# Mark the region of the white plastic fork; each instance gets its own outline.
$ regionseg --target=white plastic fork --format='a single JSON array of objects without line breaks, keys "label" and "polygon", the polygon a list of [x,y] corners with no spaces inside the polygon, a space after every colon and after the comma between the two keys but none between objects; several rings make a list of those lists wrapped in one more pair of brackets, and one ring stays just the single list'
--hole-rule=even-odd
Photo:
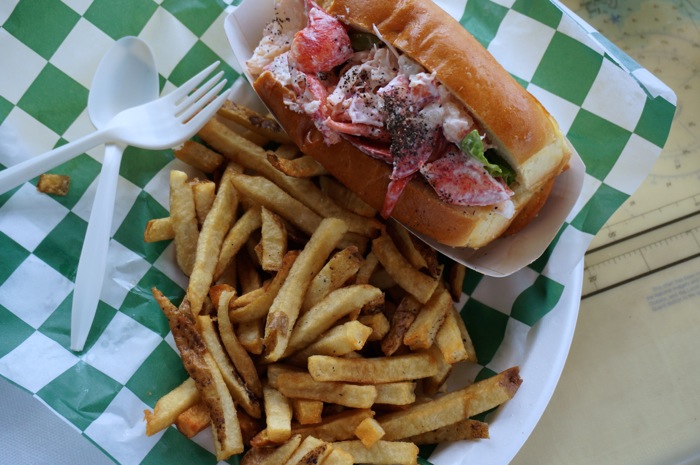
[{"label": "white plastic fork", "polygon": [[[214,98],[226,84],[226,80],[221,81],[224,72],[219,72],[204,84],[200,84],[218,65],[218,61],[201,72],[175,91],[155,101],[120,113],[111,121],[110,126],[118,119],[116,128],[121,128],[123,140],[131,141],[130,145],[153,149],[171,147],[194,135],[205,122],[209,120],[222,104],[229,90]],[[71,350],[82,351],[94,319],[104,277],[116,190],[116,185],[119,156],[109,161],[106,154],[105,163],[117,164],[112,169],[114,176],[109,176],[111,171],[103,172],[108,178],[104,187],[99,183],[79,261],[74,289],[71,318]],[[148,121],[141,127],[132,127],[127,123],[131,120]]]},{"label": "white plastic fork", "polygon": [[226,80],[220,80],[224,72],[220,72],[203,84],[204,79],[219,65],[217,61],[196,75],[180,87],[169,94],[151,102],[122,111],[118,114],[102,129],[50,151],[0,171],[0,195],[98,145],[106,143],[119,143],[147,149],[158,150],[172,147],[193,136],[220,107],[228,96],[229,90],[214,98],[225,86]]}]

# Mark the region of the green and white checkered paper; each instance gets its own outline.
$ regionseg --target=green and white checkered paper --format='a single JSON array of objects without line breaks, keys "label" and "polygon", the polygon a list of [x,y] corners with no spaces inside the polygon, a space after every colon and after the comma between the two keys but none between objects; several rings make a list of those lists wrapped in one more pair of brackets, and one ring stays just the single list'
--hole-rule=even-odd
[{"label": "green and white checkered paper", "polygon": [[[191,170],[175,159],[170,151],[148,151],[127,147],[121,167],[106,279],[94,327],[82,354],[69,351],[70,310],[75,273],[104,151],[99,147],[51,171],[71,175],[70,194],[62,198],[37,193],[33,181],[0,196],[0,375],[33,394],[87,437],[116,462],[125,464],[216,463],[208,433],[189,441],[172,428],[150,438],[144,435],[143,412],[186,377],[165,319],[149,293],[153,285],[179,303],[187,281],[174,265],[172,244],[142,242],[146,220],[167,215],[169,170]],[[531,326],[554,308],[591,238],[645,177],[665,143],[675,109],[675,96],[666,86],[586,25],[547,0],[464,0],[445,2],[445,7],[491,51],[510,73],[551,111],[587,166],[583,194],[557,237],[541,259],[508,278],[488,278],[471,271],[467,276],[462,312],[478,352],[480,366],[463,367],[468,376],[483,377],[520,362],[529,355],[514,348],[523,347]],[[18,0],[0,3],[0,170],[92,131],[86,109],[88,91],[96,65],[115,39],[132,34],[145,39],[155,52],[163,92],[168,92],[220,56],[229,81],[240,76],[223,31],[223,21],[234,6],[222,0]]]}]

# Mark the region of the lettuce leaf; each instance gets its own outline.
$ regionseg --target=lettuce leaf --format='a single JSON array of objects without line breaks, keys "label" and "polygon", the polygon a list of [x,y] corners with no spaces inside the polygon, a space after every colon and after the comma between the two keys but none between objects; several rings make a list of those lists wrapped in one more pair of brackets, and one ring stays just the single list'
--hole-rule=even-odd
[{"label": "lettuce leaf", "polygon": [[512,168],[493,151],[489,151],[489,158],[487,158],[482,139],[477,130],[473,130],[463,138],[460,144],[460,149],[465,153],[470,155],[480,161],[490,175],[496,178],[502,178],[507,185],[512,184],[515,180],[516,175]]}]

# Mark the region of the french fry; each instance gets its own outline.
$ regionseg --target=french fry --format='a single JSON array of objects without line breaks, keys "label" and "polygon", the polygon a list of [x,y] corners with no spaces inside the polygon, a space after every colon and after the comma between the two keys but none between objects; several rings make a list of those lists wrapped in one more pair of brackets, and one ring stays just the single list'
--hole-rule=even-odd
[{"label": "french fry", "polygon": [[362,442],[358,440],[334,442],[333,447],[340,449],[352,455],[355,463],[370,463],[376,465],[416,465],[419,450],[415,444],[408,442],[394,442],[379,440],[372,447],[366,448]]},{"label": "french fry", "polygon": [[360,316],[359,320],[362,324],[371,328],[372,332],[367,340],[371,341],[380,341],[383,339],[390,329],[390,323],[384,314],[380,312]]},{"label": "french fry", "polygon": [[263,207],[261,211],[261,239],[260,243],[261,253],[261,266],[264,271],[277,271],[282,265],[283,258],[287,250],[287,232],[283,222],[276,214]]},{"label": "french fry", "polygon": [[453,365],[447,362],[439,348],[435,344],[429,349],[433,355],[437,369],[437,373],[433,376],[422,379],[423,394],[433,397],[445,387],[445,383],[452,371]]},{"label": "french fry", "polygon": [[300,317],[291,335],[285,354],[289,355],[304,348],[319,338],[321,334],[329,329],[336,321],[369,303],[383,298],[382,291],[370,285],[363,284],[344,287],[333,291],[320,302]]},{"label": "french fry", "polygon": [[246,294],[250,292],[263,287],[262,279],[255,264],[249,254],[243,253],[236,256],[236,273],[240,289],[242,293]]},{"label": "french fry", "polygon": [[254,363],[249,354],[239,341],[236,335],[228,314],[229,302],[236,292],[225,291],[221,297],[217,307],[217,317],[219,334],[224,347],[237,371],[248,389],[258,398],[263,396],[263,390],[257,370]]},{"label": "french fry", "polygon": [[433,345],[436,335],[448,314],[452,311],[453,305],[450,295],[444,287],[438,286],[432,296],[419,312],[406,333],[403,342],[413,350],[426,349]]},{"label": "french fry", "polygon": [[195,328],[194,319],[187,299],[183,300],[180,308],[175,307],[161,292],[153,288],[153,295],[166,316],[185,368],[194,381],[202,399],[207,404],[212,423],[217,460],[224,460],[233,455],[243,452],[243,445],[240,427],[236,413],[235,405],[216,363],[207,349],[202,338]]},{"label": "french fry", "polygon": [[260,208],[251,208],[244,213],[233,225],[227,232],[223,240],[214,273],[215,278],[220,276],[236,253],[244,246],[251,233],[261,227],[261,217]]},{"label": "french fry", "polygon": [[195,206],[195,210],[197,217],[198,223],[201,227],[212,206],[216,193],[216,186],[214,182],[210,181],[198,181],[191,184]]},{"label": "french fry", "polygon": [[448,283],[448,288],[452,297],[453,301],[458,302],[462,295],[464,282],[466,275],[466,266],[457,262],[453,262],[449,268]]},{"label": "french fry", "polygon": [[173,170],[170,174],[170,196],[171,224],[174,234],[176,257],[177,262],[182,271],[189,277],[192,273],[196,257],[196,251],[199,234],[196,217],[193,194],[191,189],[187,182],[187,174],[180,171]]},{"label": "french fry", "polygon": [[326,170],[320,163],[310,156],[306,155],[297,158],[291,159],[280,157],[273,153],[268,153],[267,158],[271,165],[288,176],[302,178],[312,177],[327,174]]},{"label": "french fry", "polygon": [[311,235],[318,227],[322,219],[319,215],[299,201],[291,196],[272,182],[265,178],[258,176],[236,175],[233,179],[234,186],[241,194],[274,212],[307,234]]},{"label": "french fry", "polygon": [[309,425],[294,425],[292,429],[293,434],[298,434],[303,437],[312,436],[327,442],[346,440],[353,439],[355,430],[362,421],[373,416],[373,412],[368,409],[350,409],[334,415],[329,415],[323,418],[321,422]]},{"label": "french fry", "polygon": [[243,457],[241,461],[241,465],[279,465],[285,463],[299,446],[302,440],[301,435],[294,435],[287,441],[278,447],[259,447],[250,449]]},{"label": "french fry", "polygon": [[317,382],[307,373],[281,373],[277,378],[276,387],[282,394],[288,397],[322,401],[354,408],[370,408],[376,399],[377,392],[374,385],[360,385],[337,382]]},{"label": "french fry", "polygon": [[320,423],[322,419],[323,407],[324,407],[323,403],[324,402],[304,399],[292,399],[292,404],[293,416],[300,425],[304,425]]},{"label": "french fry", "polygon": [[369,283],[372,276],[377,268],[379,264],[378,258],[374,253],[370,251],[366,256],[359,269],[356,276],[355,281],[356,284],[365,284]]},{"label": "french fry", "polygon": [[348,453],[342,450],[337,448],[333,448],[323,463],[325,465],[352,465],[354,462],[354,458]]},{"label": "french fry", "polygon": [[286,133],[275,119],[258,113],[249,108],[231,101],[227,100],[217,112],[219,116],[234,122],[266,138],[282,144],[289,144],[290,140]]},{"label": "french fry", "polygon": [[466,418],[456,423],[434,430],[407,438],[405,439],[418,445],[435,444],[445,442],[451,442],[463,440],[485,439],[489,438],[489,433],[488,424],[483,422]]},{"label": "french fry", "polygon": [[320,337],[312,344],[292,356],[291,360],[297,363],[306,363],[306,360],[312,355],[323,355],[342,356],[355,351],[362,349],[373,331],[371,328],[356,320],[354,320],[333,327]]},{"label": "french fry", "polygon": [[431,376],[437,373],[434,358],[429,352],[418,352],[390,357],[364,358],[355,358],[351,359],[321,355],[315,355],[308,358],[308,371],[315,381],[327,381],[346,382],[366,384],[375,384],[414,380]]},{"label": "french fry", "polygon": [[452,364],[467,360],[477,362],[476,355],[470,336],[467,332],[465,324],[456,308],[452,305],[446,316],[445,320],[436,335],[435,339],[435,343],[441,351],[443,356],[447,363]]},{"label": "french fry", "polygon": [[246,299],[239,301],[242,297],[233,301],[229,308],[229,314],[231,321],[239,323],[244,323],[260,319],[266,316],[270,307],[282,286],[285,282],[293,265],[300,253],[299,251],[289,251],[283,259],[281,267],[271,281],[258,290],[252,291],[244,295],[254,294],[251,300]]},{"label": "french fry", "polygon": [[199,392],[196,387],[195,382],[192,378],[187,378],[183,383],[159,399],[156,403],[153,412],[148,410],[144,411],[146,422],[146,435],[151,436],[173,424],[179,415],[191,407],[199,401],[200,397]]},{"label": "french fry", "polygon": [[311,282],[304,299],[302,306],[302,312],[306,312],[324,298],[332,291],[340,287],[358,272],[363,260],[356,246],[352,246],[342,250],[334,255],[323,267]]},{"label": "french fry", "polygon": [[398,285],[411,294],[421,303],[426,303],[433,293],[439,282],[439,280],[423,273],[414,268],[401,254],[388,234],[382,234],[381,236],[373,240],[372,250],[388,273]]},{"label": "french fry", "polygon": [[428,268],[428,264],[425,258],[415,245],[410,232],[404,227],[396,221],[389,221],[387,224],[387,231],[394,242],[397,248],[410,264],[415,268],[419,270]]},{"label": "french fry", "polygon": [[267,361],[275,361],[282,357],[286,350],[303,301],[304,296],[313,276],[319,272],[328,256],[348,228],[342,220],[329,218],[323,220],[293,264],[288,277],[282,286],[271,306],[267,317],[264,340]]},{"label": "french fry", "polygon": [[264,348],[263,343],[263,331],[264,323],[262,319],[258,320],[246,321],[239,324],[236,329],[236,334],[242,346],[249,352],[256,355],[262,354]]},{"label": "french fry", "polygon": [[307,436],[302,442],[292,455],[283,465],[301,465],[318,464],[322,463],[330,452],[330,446],[325,442],[311,436]]},{"label": "french fry", "polygon": [[178,415],[174,423],[178,430],[179,431],[188,438],[192,438],[211,424],[211,421],[208,408],[205,402],[199,401]]},{"label": "french fry", "polygon": [[229,302],[229,311],[243,307],[248,305],[257,299],[265,293],[266,289],[267,283],[259,288],[250,291],[246,293],[236,297]]},{"label": "french fry", "polygon": [[414,403],[416,400],[416,396],[415,392],[416,386],[416,382],[393,382],[391,383],[386,383],[376,384],[377,396],[375,403],[389,405],[408,405]]},{"label": "french fry", "polygon": [[301,153],[296,145],[292,143],[286,143],[288,144],[283,144],[278,147],[274,152],[276,156],[280,158],[291,159],[297,158]]},{"label": "french fry", "polygon": [[281,443],[289,439],[291,435],[292,408],[289,400],[278,391],[270,386],[263,387],[264,397],[264,401],[266,416],[266,430],[270,440],[277,443]]},{"label": "french fry", "polygon": [[421,304],[412,296],[406,295],[400,302],[393,314],[389,331],[383,339],[381,344],[382,352],[387,356],[393,355],[402,345],[404,336],[413,322],[421,308]]},{"label": "french fry", "polygon": [[216,363],[232,397],[249,414],[255,418],[260,418],[262,414],[261,407],[259,402],[241,379],[234,366],[226,354],[222,346],[218,336],[214,328],[212,320],[208,315],[202,315],[198,317],[198,325],[201,331],[202,338],[208,351]]},{"label": "french fry", "polygon": [[169,216],[164,218],[152,219],[148,221],[144,233],[144,241],[148,243],[174,239],[175,234],[172,224],[172,220]]},{"label": "french fry", "polygon": [[201,144],[194,141],[189,140],[184,142],[182,146],[174,150],[175,157],[205,173],[212,173],[222,166],[225,161],[224,157]]},{"label": "french fry", "polygon": [[373,418],[367,418],[361,422],[355,430],[355,434],[366,448],[370,448],[383,437],[385,433],[378,422]]},{"label": "french fry", "polygon": [[328,176],[320,176],[319,181],[321,191],[342,207],[362,216],[373,218],[377,215],[378,211],[359,198],[355,193],[348,189],[332,177]]},{"label": "french fry", "polygon": [[450,393],[436,399],[412,406],[402,411],[389,413],[377,419],[386,433],[385,439],[392,441],[414,436],[446,426],[481,413],[497,406],[512,398],[522,382],[517,367],[513,367],[487,379],[475,383],[465,388]]},{"label": "french fry", "polygon": [[218,259],[225,236],[231,227],[238,200],[237,194],[229,181],[231,177],[235,172],[235,167],[229,163],[222,176],[222,181],[209,214],[206,218],[199,236],[199,240],[196,246],[196,256],[187,290],[187,297],[190,302],[192,311],[195,316],[199,314],[204,300],[213,281]]}]

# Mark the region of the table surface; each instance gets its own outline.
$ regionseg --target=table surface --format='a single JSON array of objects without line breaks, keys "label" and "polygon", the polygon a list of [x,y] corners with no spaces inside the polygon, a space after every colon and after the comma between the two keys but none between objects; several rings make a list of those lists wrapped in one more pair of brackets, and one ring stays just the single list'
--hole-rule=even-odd
[{"label": "table surface", "polygon": [[512,464],[663,464],[700,463],[700,391],[696,388],[700,380],[700,311],[700,142],[700,2],[696,0],[563,0],[563,3],[672,88],[678,96],[678,108],[667,145],[644,184],[607,223],[594,240],[586,256],[583,297],[572,347],[557,389],[539,424]]},{"label": "table surface", "polygon": [[[579,319],[569,358],[551,403],[529,440],[512,463],[518,465],[537,463],[598,464],[651,464],[700,463],[700,392],[695,386],[699,384],[700,345],[700,255],[677,238],[683,233],[700,246],[700,120],[700,0],[565,0],[561,1],[677,92],[679,106],[667,146],[646,182],[610,220],[595,239],[586,260],[586,278]],[[0,378],[0,415],[13,429],[4,428],[3,443],[11,446],[0,448],[0,463],[113,463],[87,441],[74,441],[78,433],[29,395]],[[32,456],[22,457],[22,449],[10,447],[40,431],[51,431],[51,437],[43,436],[39,450],[32,450]],[[630,257],[642,257],[649,247],[666,251],[673,258],[657,266],[648,262],[643,266]],[[20,412],[14,407],[18,402],[27,407]],[[613,279],[624,270],[626,279]],[[59,445],[73,442],[69,451]]]}]

